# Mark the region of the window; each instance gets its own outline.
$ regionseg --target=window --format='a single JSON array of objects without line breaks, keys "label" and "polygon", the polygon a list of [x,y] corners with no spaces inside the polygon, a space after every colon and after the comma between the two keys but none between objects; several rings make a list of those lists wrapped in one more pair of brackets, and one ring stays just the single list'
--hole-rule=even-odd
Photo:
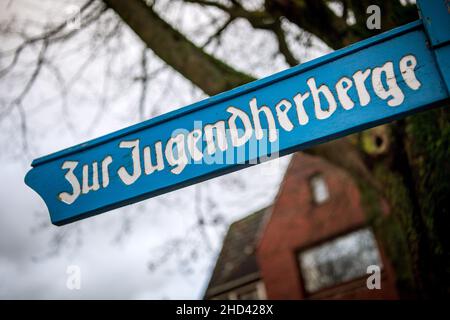
[{"label": "window", "polygon": [[303,252],[299,256],[301,272],[303,277],[305,290],[309,293],[366,275],[368,265],[378,265],[381,269],[382,265],[381,260],[374,236],[370,229],[363,229],[345,235]]},{"label": "window", "polygon": [[315,203],[319,204],[323,203],[329,199],[329,194],[328,187],[325,180],[323,176],[319,174],[313,176],[310,180],[310,186],[312,191],[313,199]]}]

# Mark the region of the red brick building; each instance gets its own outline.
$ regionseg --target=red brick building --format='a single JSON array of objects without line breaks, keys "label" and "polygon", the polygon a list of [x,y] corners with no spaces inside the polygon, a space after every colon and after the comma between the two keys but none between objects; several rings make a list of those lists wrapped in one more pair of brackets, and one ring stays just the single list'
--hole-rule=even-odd
[{"label": "red brick building", "polygon": [[[352,179],[341,170],[318,158],[298,153],[293,157],[274,202],[270,207],[261,210],[233,223],[230,227],[224,240],[223,246],[204,296],[205,299],[368,299],[376,298],[396,299],[395,275],[385,252],[371,230],[367,225],[365,215],[360,203],[360,194]],[[379,269],[380,289],[367,287],[367,278]]]}]

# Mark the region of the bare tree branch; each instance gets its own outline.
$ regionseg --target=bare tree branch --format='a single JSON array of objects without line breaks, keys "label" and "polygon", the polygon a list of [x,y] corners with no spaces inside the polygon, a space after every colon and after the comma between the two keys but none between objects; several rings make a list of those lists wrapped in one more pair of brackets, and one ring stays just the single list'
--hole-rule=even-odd
[{"label": "bare tree branch", "polygon": [[208,54],[191,42],[182,34],[158,16],[158,14],[151,7],[146,5],[143,1],[139,0],[122,1],[118,0],[105,0],[105,2],[119,14],[122,18],[137,34],[147,45],[157,55],[181,74],[194,83],[206,93],[212,95],[225,91],[253,80],[253,78],[245,74],[234,69]]},{"label": "bare tree branch", "polygon": [[255,29],[267,30],[273,32],[278,42],[280,52],[284,57],[289,66],[294,66],[300,63],[299,62],[292,53],[286,41],[285,35],[280,22],[280,17],[276,14],[272,15],[266,11],[251,11],[244,9],[239,2],[235,1],[231,7],[213,1],[203,0],[184,0],[185,2],[197,4],[210,7],[215,7],[223,11],[230,16],[223,26],[216,31],[216,33],[211,36],[203,46],[204,47],[221,34],[228,26],[231,22],[238,18],[246,19]]},{"label": "bare tree branch", "polygon": [[299,62],[292,53],[286,40],[286,37],[284,31],[281,26],[281,22],[277,22],[273,29],[273,30],[276,36],[280,53],[283,55],[286,61],[291,67],[299,64]]},{"label": "bare tree branch", "polygon": [[221,4],[214,1],[202,0],[184,0],[184,2],[202,5],[202,6],[213,7],[217,8],[223,11],[229,15],[230,19],[234,19],[241,18],[246,19],[254,28],[263,29],[271,29],[276,22],[279,15],[273,15],[268,12],[264,10],[252,11],[247,10],[242,6],[236,2],[231,6],[226,6]]},{"label": "bare tree branch", "polygon": [[30,90],[35,82],[39,74],[43,64],[46,51],[48,47],[48,42],[44,41],[41,48],[35,67],[30,77],[26,83],[24,87],[17,97],[13,99],[9,105],[4,109],[0,111],[0,121],[6,117],[10,113],[14,107],[19,106]]},{"label": "bare tree branch", "polygon": [[138,108],[139,114],[139,118],[142,122],[145,116],[145,105],[147,89],[148,81],[147,60],[147,52],[146,54],[147,47],[142,48],[141,59],[141,78],[140,76],[141,84],[141,93],[140,95]]},{"label": "bare tree branch", "polygon": [[19,114],[20,120],[20,126],[22,138],[22,145],[24,152],[28,152],[28,141],[27,137],[28,129],[26,115],[23,106],[21,102],[17,102],[17,109]]},{"label": "bare tree branch", "polygon": [[[64,35],[60,35],[60,32],[64,31],[64,30],[71,19],[69,19],[53,28],[48,31],[36,36],[29,38],[23,36],[25,39],[17,48],[13,50],[13,57],[11,63],[6,67],[0,71],[0,78],[9,72],[16,64],[19,59],[22,52],[26,47],[35,43],[42,41],[47,41],[47,43],[54,41],[58,41],[62,39],[68,38],[79,31],[79,29],[74,29]],[[94,0],[88,0],[80,9],[80,13],[85,11],[87,9],[96,1]],[[8,52],[4,52],[0,55],[7,56]]]},{"label": "bare tree branch", "polygon": [[217,39],[220,43],[220,37],[222,33],[234,20],[234,18],[228,18],[222,26],[212,34],[202,46],[202,48],[204,48],[210,44],[214,39]]},{"label": "bare tree branch", "polygon": [[212,245],[206,230],[205,224],[206,224],[202,211],[202,202],[201,185],[197,184],[195,187],[195,202],[196,206],[195,210],[194,210],[197,216],[197,224],[206,247],[208,251],[212,251]]}]

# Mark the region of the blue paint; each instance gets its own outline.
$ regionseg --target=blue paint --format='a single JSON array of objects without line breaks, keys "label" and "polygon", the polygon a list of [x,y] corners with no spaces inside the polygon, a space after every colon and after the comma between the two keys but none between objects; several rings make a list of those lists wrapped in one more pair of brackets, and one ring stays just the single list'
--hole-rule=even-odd
[{"label": "blue paint", "polygon": [[424,27],[429,39],[429,45],[433,48],[436,59],[441,75],[446,85],[448,93],[450,90],[450,61],[449,57],[450,51],[450,0],[420,0],[418,3],[419,12],[423,22]]},{"label": "blue paint", "polygon": [[[32,161],[33,168],[25,178],[25,183],[38,192],[47,205],[53,224],[61,225],[164,193],[252,165],[270,155],[283,155],[399,118],[411,113],[442,104],[449,99],[448,89],[442,74],[442,67],[438,59],[450,60],[449,51],[443,51],[438,55],[427,46],[427,35],[420,20],[358,43],[315,60],[226,92],[189,106],[102,137]],[[164,152],[169,139],[177,135],[177,129],[186,130],[182,137],[198,128],[204,136],[204,125],[224,121],[228,129],[231,114],[227,109],[232,105],[249,116],[253,130],[256,126],[248,103],[255,97],[259,107],[266,105],[274,117],[278,138],[267,146],[267,150],[259,148],[249,153],[249,147],[267,139],[270,132],[264,132],[262,140],[257,140],[255,129],[247,142],[241,146],[232,146],[231,136],[227,135],[228,150],[217,150],[214,154],[223,160],[227,151],[246,152],[242,159],[228,163],[189,163],[177,173],[172,172],[178,167],[170,165],[167,156],[163,153],[164,169],[147,175],[144,171],[143,147],[148,146],[152,152],[152,161],[155,161],[155,144],[160,141]],[[370,69],[373,76],[375,68],[383,66],[392,61],[396,81],[404,99],[394,106],[387,105],[394,97],[382,97],[375,93],[370,77],[364,82],[371,101],[362,107],[352,76],[358,71]],[[73,173],[82,185],[82,165],[89,165],[89,184],[92,184],[92,162],[98,162],[99,189],[79,195],[69,204],[61,201],[61,192],[71,193],[73,186],[64,176],[68,170],[61,169],[66,160],[79,162]],[[316,118],[311,86],[308,82],[313,77],[317,86],[327,85],[337,103],[337,108],[328,118],[321,120]],[[120,147],[121,142],[139,140],[139,147],[141,175],[128,186],[118,173],[120,169],[132,173],[134,163],[129,149]],[[346,110],[338,97],[335,86],[344,76],[352,80],[353,86],[347,92],[354,105],[352,109]],[[292,104],[287,116],[292,125],[290,131],[281,125],[275,106],[284,99]],[[293,96],[310,92],[310,96],[305,100],[304,108],[309,118],[308,123],[301,125]],[[407,61],[411,66],[412,56],[417,63],[412,73],[421,86],[409,78],[405,78],[400,71],[400,61]],[[113,159],[108,168],[109,184],[103,188],[104,177],[101,168],[102,160],[109,155]],[[269,122],[262,115],[261,124],[264,129],[269,129]],[[205,141],[199,141],[194,145],[203,150],[207,145]],[[320,102],[323,108],[327,106],[326,99],[321,95]],[[388,81],[383,73],[381,81],[385,89]],[[237,126],[243,129],[243,123],[238,121]],[[192,158],[192,153],[186,152],[187,156]],[[205,150],[201,155],[208,155]]]},{"label": "blue paint", "polygon": [[450,1],[446,0],[419,0],[417,3],[419,10],[419,12],[430,41],[430,44],[434,47],[443,45],[450,42],[450,21],[449,17],[450,13]]}]

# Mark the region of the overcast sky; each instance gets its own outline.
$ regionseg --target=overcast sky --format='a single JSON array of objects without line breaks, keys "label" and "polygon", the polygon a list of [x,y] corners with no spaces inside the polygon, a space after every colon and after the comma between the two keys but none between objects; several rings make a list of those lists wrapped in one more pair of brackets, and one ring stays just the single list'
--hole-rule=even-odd
[{"label": "overcast sky", "polygon": [[[102,45],[82,46],[93,35],[87,31],[68,44],[55,47],[50,53],[65,80],[70,83],[79,66],[87,60],[92,63],[73,86],[64,104],[61,92],[61,82],[50,69],[44,70],[23,102],[26,115],[26,136],[20,133],[21,120],[18,112],[13,112],[0,122],[0,298],[13,299],[85,298],[89,299],[112,298],[135,299],[194,299],[201,298],[229,223],[271,203],[276,193],[289,159],[285,157],[274,164],[265,164],[221,177],[62,227],[51,226],[45,203],[22,181],[33,159],[114,131],[140,121],[137,111],[138,88],[130,79],[139,72],[137,65],[142,43],[130,30],[124,27],[122,41],[111,45],[121,52],[112,58]],[[223,48],[215,52],[220,57],[225,57],[236,67],[259,77],[287,68],[282,58],[274,55],[276,43],[263,32],[254,33],[244,21],[237,21],[223,37]],[[152,81],[148,90],[145,119],[205,98],[204,94],[167,67]],[[33,21],[59,20],[64,9],[56,0],[35,1],[27,0],[8,1],[0,1],[0,22],[16,20],[26,22],[30,30]],[[36,56],[35,49],[24,52],[14,73],[8,77],[0,79],[0,102],[7,101],[21,90],[30,74]],[[189,32],[206,19],[194,9],[182,11],[177,8],[166,12]],[[67,289],[67,268],[73,264],[81,269],[81,290]],[[196,225],[198,211],[202,214],[208,225],[205,239]],[[150,53],[150,70],[156,70],[164,64]],[[13,48],[16,43],[13,38],[1,38],[2,48]],[[306,60],[318,55],[319,48],[299,54]],[[107,82],[104,77],[108,70],[115,80]],[[99,51],[95,59],[88,54]]]}]

